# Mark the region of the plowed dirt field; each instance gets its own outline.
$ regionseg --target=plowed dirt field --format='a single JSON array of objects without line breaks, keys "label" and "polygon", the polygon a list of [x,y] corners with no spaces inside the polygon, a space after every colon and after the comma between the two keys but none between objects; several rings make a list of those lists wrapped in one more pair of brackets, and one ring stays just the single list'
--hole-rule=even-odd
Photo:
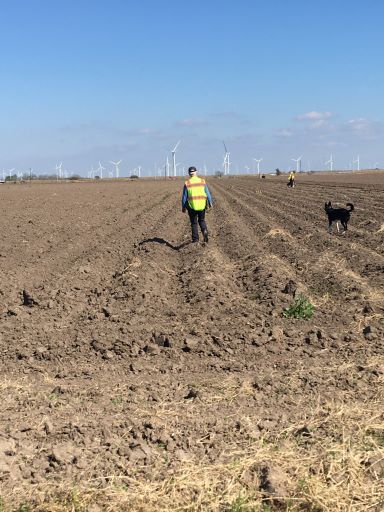
[{"label": "plowed dirt field", "polygon": [[[297,188],[288,189],[283,178],[207,178],[215,205],[207,214],[210,243],[190,244],[189,220],[180,207],[182,181],[150,181],[1,185],[0,306],[0,510],[37,511],[222,511],[233,512],[285,510],[328,511],[382,511],[384,507],[384,408],[383,404],[384,270],[384,174],[348,177],[299,177]],[[324,201],[343,206],[350,201],[355,207],[346,233],[328,234]],[[302,297],[315,308],[310,319],[298,308],[294,317],[294,303]]]}]

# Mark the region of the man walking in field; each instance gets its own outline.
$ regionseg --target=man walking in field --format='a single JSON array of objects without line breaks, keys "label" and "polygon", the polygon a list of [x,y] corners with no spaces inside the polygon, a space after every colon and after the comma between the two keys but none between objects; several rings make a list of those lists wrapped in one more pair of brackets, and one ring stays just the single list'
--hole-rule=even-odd
[{"label": "man walking in field", "polygon": [[295,187],[295,171],[291,171],[288,177],[288,182],[287,186],[292,188]]},{"label": "man walking in field", "polygon": [[192,166],[188,170],[189,178],[184,185],[182,197],[182,212],[188,211],[192,232],[192,242],[198,242],[199,240],[198,224],[199,224],[205,243],[208,243],[208,232],[205,220],[205,214],[207,207],[211,208],[213,203],[211,195],[204,179],[197,176],[197,168]]}]

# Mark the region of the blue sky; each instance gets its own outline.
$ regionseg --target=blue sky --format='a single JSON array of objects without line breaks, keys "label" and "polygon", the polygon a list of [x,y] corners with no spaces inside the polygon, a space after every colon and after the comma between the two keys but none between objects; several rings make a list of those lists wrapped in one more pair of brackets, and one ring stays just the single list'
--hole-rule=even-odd
[{"label": "blue sky", "polygon": [[120,173],[127,176],[139,164],[145,174],[163,166],[177,140],[181,139],[177,158],[181,169],[190,165],[220,170],[223,160],[223,139],[228,147],[233,171],[254,167],[253,158],[263,158],[262,170],[285,169],[295,165],[290,159],[303,155],[303,168],[321,169],[332,153],[335,168],[347,168],[359,153],[361,166],[384,165],[383,37],[384,3],[380,0],[355,1],[245,0],[197,0],[190,2],[171,0],[65,0],[14,0],[10,2],[2,0],[1,5],[0,58],[0,169],[13,167],[21,171],[31,167],[39,172],[51,172],[57,162],[63,161],[63,168],[84,175],[101,160],[107,171],[112,169],[110,160],[122,159]]}]

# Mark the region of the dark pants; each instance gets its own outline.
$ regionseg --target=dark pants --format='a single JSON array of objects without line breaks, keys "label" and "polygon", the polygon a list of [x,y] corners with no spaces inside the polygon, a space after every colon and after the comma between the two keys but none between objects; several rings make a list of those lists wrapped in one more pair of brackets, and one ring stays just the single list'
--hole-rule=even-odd
[{"label": "dark pants", "polygon": [[199,239],[199,236],[197,224],[198,222],[203,235],[207,232],[207,227],[205,221],[205,209],[201,211],[197,211],[187,207],[188,212],[191,224],[192,234],[192,241],[196,243]]}]

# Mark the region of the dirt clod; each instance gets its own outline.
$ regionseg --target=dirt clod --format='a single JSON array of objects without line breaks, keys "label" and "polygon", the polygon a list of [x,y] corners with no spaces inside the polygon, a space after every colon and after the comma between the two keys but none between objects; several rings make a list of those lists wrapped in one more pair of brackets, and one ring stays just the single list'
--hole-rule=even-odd
[{"label": "dirt clod", "polygon": [[23,305],[25,306],[32,307],[38,305],[39,305],[39,303],[33,296],[30,292],[24,289],[22,292],[23,300]]}]

